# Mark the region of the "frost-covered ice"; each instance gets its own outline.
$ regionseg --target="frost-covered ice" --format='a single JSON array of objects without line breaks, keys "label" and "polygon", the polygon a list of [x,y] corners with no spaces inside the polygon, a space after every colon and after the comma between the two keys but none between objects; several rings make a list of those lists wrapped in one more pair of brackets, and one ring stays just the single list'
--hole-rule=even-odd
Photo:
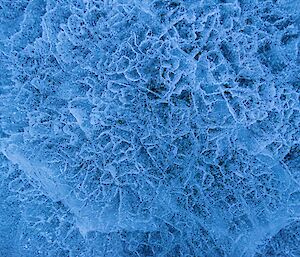
[{"label": "frost-covered ice", "polygon": [[63,256],[100,257],[157,257],[260,257],[275,256],[300,257],[300,1],[296,0],[98,0],[0,0],[0,226],[0,256],[8,257]]}]

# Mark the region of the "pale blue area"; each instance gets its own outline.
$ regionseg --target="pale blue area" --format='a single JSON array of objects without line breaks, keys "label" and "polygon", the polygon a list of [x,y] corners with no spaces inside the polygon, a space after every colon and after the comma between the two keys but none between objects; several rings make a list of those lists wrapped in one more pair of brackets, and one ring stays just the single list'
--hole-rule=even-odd
[{"label": "pale blue area", "polygon": [[162,0],[158,1],[142,0],[0,0],[0,256],[7,257],[103,257],[178,257],[300,257],[300,58],[300,5],[298,0],[198,0]]}]

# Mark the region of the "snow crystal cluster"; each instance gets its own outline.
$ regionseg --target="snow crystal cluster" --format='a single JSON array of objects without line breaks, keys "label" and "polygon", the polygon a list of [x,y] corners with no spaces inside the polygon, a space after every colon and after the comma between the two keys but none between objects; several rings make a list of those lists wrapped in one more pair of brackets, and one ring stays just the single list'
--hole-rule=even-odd
[{"label": "snow crystal cluster", "polygon": [[0,225],[0,256],[9,257],[152,257],[275,257],[300,257],[300,0],[0,0]]}]

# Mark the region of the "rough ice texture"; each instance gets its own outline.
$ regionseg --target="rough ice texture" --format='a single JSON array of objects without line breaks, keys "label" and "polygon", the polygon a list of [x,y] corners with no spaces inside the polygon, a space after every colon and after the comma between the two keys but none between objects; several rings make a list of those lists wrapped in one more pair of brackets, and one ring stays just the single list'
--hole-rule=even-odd
[{"label": "rough ice texture", "polygon": [[100,257],[104,256],[137,257],[159,256],[166,257],[237,257],[300,256],[300,44],[299,40],[300,18],[300,0],[159,0],[0,0],[0,7],[0,218],[0,256],[10,257],[63,256]]}]

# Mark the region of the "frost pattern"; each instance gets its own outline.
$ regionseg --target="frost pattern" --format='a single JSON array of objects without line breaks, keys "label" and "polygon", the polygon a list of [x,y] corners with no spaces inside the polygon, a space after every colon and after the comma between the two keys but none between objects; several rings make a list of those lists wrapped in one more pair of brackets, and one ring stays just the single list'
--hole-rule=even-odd
[{"label": "frost pattern", "polygon": [[300,5],[298,0],[207,0],[203,1],[157,0],[153,1],[121,0],[1,0],[0,5],[0,157],[1,209],[0,256],[47,256],[123,256],[197,256],[201,257],[300,256],[299,222],[300,212],[300,50],[299,38]]}]

